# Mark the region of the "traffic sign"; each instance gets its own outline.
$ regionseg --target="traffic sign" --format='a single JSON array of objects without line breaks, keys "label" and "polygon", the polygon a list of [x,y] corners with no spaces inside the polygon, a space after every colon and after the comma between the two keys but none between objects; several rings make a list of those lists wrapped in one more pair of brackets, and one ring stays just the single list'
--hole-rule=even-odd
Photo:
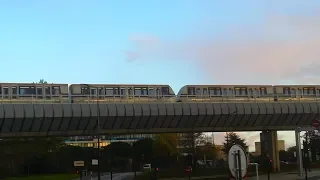
[{"label": "traffic sign", "polygon": [[74,166],[77,167],[83,167],[84,165],[84,161],[74,161]]},{"label": "traffic sign", "polygon": [[235,177],[238,177],[238,158],[236,158],[238,152],[240,152],[241,171],[242,177],[243,177],[246,175],[248,166],[247,156],[245,151],[241,146],[237,145],[233,145],[230,149],[228,155],[228,163],[231,174]]},{"label": "traffic sign", "polygon": [[98,160],[96,159],[92,159],[92,165],[98,165]]},{"label": "traffic sign", "polygon": [[185,172],[188,174],[190,174],[192,171],[192,167],[190,166],[188,166],[185,168]]},{"label": "traffic sign", "polygon": [[313,127],[318,128],[320,124],[319,119],[318,121],[317,119],[313,121]]}]

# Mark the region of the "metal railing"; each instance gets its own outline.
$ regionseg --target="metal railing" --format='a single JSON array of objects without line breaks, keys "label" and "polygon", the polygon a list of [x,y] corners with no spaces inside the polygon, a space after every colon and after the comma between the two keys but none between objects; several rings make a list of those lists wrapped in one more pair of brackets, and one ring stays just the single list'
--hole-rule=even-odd
[{"label": "metal railing", "polygon": [[31,96],[4,95],[0,95],[0,104],[60,104],[65,104],[76,103],[74,104],[86,103],[90,104],[99,102],[103,104],[106,103],[192,103],[192,102],[196,103],[200,102],[205,103],[238,103],[236,102],[243,103],[249,102],[252,103],[266,102],[264,103],[281,102],[295,102],[297,103],[301,102],[316,101],[320,101],[320,95],[313,96],[297,95],[293,96],[281,95],[275,95],[253,96],[210,96],[204,95],[190,96],[186,95],[180,96],[170,95],[148,96],[112,96],[98,95],[98,99],[96,95],[73,95],[43,96],[29,95]]}]

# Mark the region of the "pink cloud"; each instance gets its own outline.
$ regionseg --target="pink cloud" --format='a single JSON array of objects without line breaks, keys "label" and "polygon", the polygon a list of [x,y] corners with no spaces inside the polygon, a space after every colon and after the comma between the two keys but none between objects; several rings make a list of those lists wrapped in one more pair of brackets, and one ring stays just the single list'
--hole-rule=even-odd
[{"label": "pink cloud", "polygon": [[[242,26],[227,30],[214,39],[205,36],[210,33],[196,34],[190,34],[189,38],[182,41],[177,41],[161,40],[158,37],[150,35],[130,37],[130,41],[135,45],[134,51],[139,55],[137,59],[143,61],[162,58],[164,62],[168,59],[177,59],[186,63],[192,63],[196,64],[195,68],[205,72],[214,79],[217,83],[224,84],[279,84],[283,80],[289,80],[298,83],[320,83],[319,73],[317,70],[320,65],[320,53],[319,49],[320,45],[320,16],[317,12],[310,15],[291,16],[281,15],[274,15],[266,17],[259,26]],[[204,27],[198,27],[202,32]]]},{"label": "pink cloud", "polygon": [[[193,63],[196,69],[205,73],[219,84],[279,84],[286,82],[293,84],[320,84],[320,17],[319,8],[313,4],[309,4],[308,11],[309,15],[289,15],[272,12],[267,12],[265,17],[259,25],[244,25],[227,29],[222,33],[213,35],[217,38],[213,38],[211,33],[206,31],[206,25],[195,26],[187,38],[181,41],[165,40],[155,35],[134,35],[128,39],[133,43],[134,47],[131,54],[126,53],[128,59],[140,61],[149,61],[162,59],[162,61],[177,60],[183,63]],[[239,135],[246,139],[251,151],[254,150],[254,142],[259,141],[259,132],[243,132]],[[294,132],[279,132],[278,139],[286,139],[286,148],[295,145]],[[224,140],[225,133],[215,133],[215,142],[220,145]]]}]

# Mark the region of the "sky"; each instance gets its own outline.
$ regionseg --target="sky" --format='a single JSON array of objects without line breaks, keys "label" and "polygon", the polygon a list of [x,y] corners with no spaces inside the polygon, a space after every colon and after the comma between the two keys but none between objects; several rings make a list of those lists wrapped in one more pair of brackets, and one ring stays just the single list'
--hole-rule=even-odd
[{"label": "sky", "polygon": [[[304,0],[245,0],[241,1],[231,0],[163,0],[159,1],[137,0],[133,1],[127,0],[70,0],[66,1],[60,0],[1,0],[0,5],[0,82],[32,82],[42,79],[52,83],[71,83],[167,84],[171,85],[176,92],[186,84],[320,84],[320,60],[318,60],[320,43],[320,0]],[[293,134],[281,132],[278,137],[287,141],[287,147],[294,144]],[[256,133],[242,133],[250,145],[259,138]],[[216,142],[221,142],[224,134],[218,133],[216,137]]]}]

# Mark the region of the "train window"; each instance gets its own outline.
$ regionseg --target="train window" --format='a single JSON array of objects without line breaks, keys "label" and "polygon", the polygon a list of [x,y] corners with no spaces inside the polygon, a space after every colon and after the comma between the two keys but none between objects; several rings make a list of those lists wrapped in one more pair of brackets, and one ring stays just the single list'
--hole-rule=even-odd
[{"label": "train window", "polygon": [[60,95],[60,87],[58,86],[52,86],[52,95]]},{"label": "train window", "polygon": [[232,96],[234,93],[232,88],[229,88],[228,95]]},{"label": "train window", "polygon": [[154,94],[154,89],[153,88],[149,88],[149,95],[153,96]]},{"label": "train window", "polygon": [[19,95],[23,96],[24,95],[31,95],[35,94],[35,87],[33,86],[29,87],[31,86],[27,86],[25,87],[19,87]]},{"label": "train window", "polygon": [[128,88],[128,95],[132,96],[133,95],[133,91],[132,88]]},{"label": "train window", "polygon": [[18,87],[14,86],[12,88],[12,94],[15,95],[17,94],[17,88]]},{"label": "train window", "polygon": [[121,96],[126,96],[126,89],[125,88],[121,88],[120,91]]},{"label": "train window", "polygon": [[114,94],[114,89],[112,88],[106,88],[105,91],[105,95],[108,96],[113,96]]},{"label": "train window", "polygon": [[161,87],[162,95],[169,95],[169,88],[167,87]]},{"label": "train window", "polygon": [[309,95],[309,91],[308,88],[303,88],[303,94],[305,95]]},{"label": "train window", "polygon": [[303,90],[303,94],[306,95],[314,95],[315,93],[315,88],[313,87],[304,87]]},{"label": "train window", "polygon": [[141,88],[141,95],[148,95],[148,88]]},{"label": "train window", "polygon": [[196,88],[196,95],[201,95],[201,89],[200,88]]},{"label": "train window", "polygon": [[51,91],[50,87],[45,87],[45,95],[51,95]]},{"label": "train window", "polygon": [[134,88],[134,95],[139,96],[141,96],[141,88]]},{"label": "train window", "polygon": [[283,94],[286,95],[290,95],[291,93],[290,88],[285,87],[284,89],[283,87]]},{"label": "train window", "polygon": [[293,87],[291,90],[291,94],[294,95],[296,95],[296,91]]},{"label": "train window", "polygon": [[212,97],[213,96],[221,95],[222,91],[221,93],[221,88],[209,88],[209,93]]},{"label": "train window", "polygon": [[302,92],[300,88],[298,88],[297,94],[300,95],[302,95]]},{"label": "train window", "polygon": [[234,88],[235,94],[237,96],[241,95],[241,93],[240,88]]},{"label": "train window", "polygon": [[209,95],[213,96],[214,94],[215,96],[215,89],[213,88],[208,88],[209,90]]},{"label": "train window", "polygon": [[235,94],[236,96],[243,95],[247,95],[247,88],[243,87],[239,88],[241,87],[237,88],[234,88]]},{"label": "train window", "polygon": [[81,94],[84,95],[88,95],[89,94],[89,90],[88,87],[82,87],[81,90]]},{"label": "train window", "polygon": [[4,95],[8,95],[9,93],[9,88],[7,87],[3,87],[3,93]]},{"label": "train window", "polygon": [[188,87],[188,95],[195,95],[195,88],[193,87]]},{"label": "train window", "polygon": [[263,87],[261,88],[260,89],[260,95],[267,95],[267,89]]},{"label": "train window", "polygon": [[160,89],[158,88],[156,88],[156,95],[159,96],[160,96]]},{"label": "train window", "polygon": [[226,88],[224,88],[223,91],[223,95],[228,95],[228,92]]},{"label": "train window", "polygon": [[95,88],[91,88],[90,91],[90,95],[97,95],[97,89]]},{"label": "train window", "polygon": [[37,93],[38,95],[42,95],[43,91],[42,87],[37,87]]},{"label": "train window", "polygon": [[209,89],[205,88],[203,90],[203,95],[208,95],[208,90]]},{"label": "train window", "polygon": [[221,88],[215,88],[215,95],[219,95],[220,97],[221,93]]},{"label": "train window", "polygon": [[114,96],[115,95],[119,95],[119,88],[114,88],[113,91]]}]

